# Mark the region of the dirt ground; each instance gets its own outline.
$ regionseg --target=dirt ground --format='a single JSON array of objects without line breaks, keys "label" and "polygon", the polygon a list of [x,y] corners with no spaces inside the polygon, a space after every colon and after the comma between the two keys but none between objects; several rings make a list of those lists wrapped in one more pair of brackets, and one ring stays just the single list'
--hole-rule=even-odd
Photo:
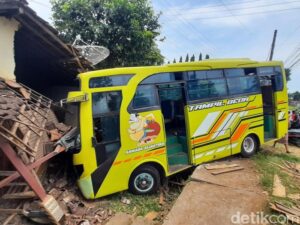
[{"label": "dirt ground", "polygon": [[[212,175],[201,165],[195,170],[192,176],[192,180],[196,179],[206,180],[207,182],[192,181],[188,183],[174,205],[164,222],[163,225],[181,225],[185,224],[194,225],[213,225],[220,224],[224,225],[235,224],[231,219],[233,215],[251,215],[254,211],[254,213],[263,211],[267,204],[268,195],[263,190],[260,185],[260,179],[258,173],[256,172],[254,163],[248,159],[243,159],[233,158],[230,163],[236,163],[245,168],[243,170],[217,175]],[[218,164],[227,162],[222,160],[221,162],[210,163],[212,164]]]},{"label": "dirt ground", "polygon": [[[284,153],[285,151],[284,145],[278,143],[277,145],[276,143],[276,148],[275,148],[271,145],[264,145],[263,148],[265,150],[267,150],[280,153]],[[295,156],[300,157],[300,148],[294,145],[289,145],[288,148],[291,153],[290,154]]]}]

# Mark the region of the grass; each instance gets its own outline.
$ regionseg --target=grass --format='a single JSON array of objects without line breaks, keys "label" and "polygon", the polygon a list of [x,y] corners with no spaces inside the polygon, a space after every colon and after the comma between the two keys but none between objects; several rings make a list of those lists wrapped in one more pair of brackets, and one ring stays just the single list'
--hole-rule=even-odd
[{"label": "grass", "polygon": [[296,178],[292,177],[285,173],[282,169],[275,165],[271,164],[272,163],[284,166],[284,161],[295,163],[300,163],[300,158],[290,155],[284,153],[280,154],[281,153],[275,153],[267,151],[261,151],[253,158],[258,170],[261,175],[261,183],[263,187],[269,194],[271,202],[279,201],[288,205],[293,205],[293,200],[286,198],[280,198],[272,196],[273,183],[274,175],[277,174],[280,178],[282,182],[286,189],[287,194],[300,193],[300,181]]},{"label": "grass", "polygon": [[[177,188],[171,186],[166,197],[165,198],[165,204],[161,205],[159,203],[160,193],[149,195],[133,195],[127,191],[115,194],[102,199],[104,200],[99,203],[103,206],[109,207],[114,213],[122,212],[138,216],[144,216],[151,211],[160,212],[170,208],[170,207],[175,201],[179,195],[181,191]],[[127,198],[130,202],[130,204],[126,204],[121,202],[122,198]]]}]

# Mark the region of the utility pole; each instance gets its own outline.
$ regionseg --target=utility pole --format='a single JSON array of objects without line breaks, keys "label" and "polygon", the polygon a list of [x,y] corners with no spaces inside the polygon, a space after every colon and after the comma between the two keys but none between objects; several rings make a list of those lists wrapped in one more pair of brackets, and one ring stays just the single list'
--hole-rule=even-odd
[{"label": "utility pole", "polygon": [[272,42],[270,54],[269,61],[272,61],[275,47],[277,34],[277,30],[274,31],[273,40]]}]

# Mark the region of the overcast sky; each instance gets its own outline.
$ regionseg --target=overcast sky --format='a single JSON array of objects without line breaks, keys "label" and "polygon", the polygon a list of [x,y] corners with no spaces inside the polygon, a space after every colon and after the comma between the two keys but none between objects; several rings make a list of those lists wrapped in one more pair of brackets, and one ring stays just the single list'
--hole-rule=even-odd
[{"label": "overcast sky", "polygon": [[[187,53],[191,56],[194,53],[197,59],[201,51],[203,55],[208,54],[213,58],[250,58],[256,60],[266,60],[269,54],[274,29],[278,29],[277,43],[275,48],[274,59],[286,62],[286,66],[290,66],[293,61],[293,56],[296,50],[300,53],[300,0],[213,0],[209,1],[205,0],[152,0],[154,8],[157,12],[161,11],[162,15],[160,19],[162,26],[162,37],[166,37],[165,41],[158,43],[160,49],[167,60],[172,61],[175,57],[177,61],[181,55],[184,59]],[[48,0],[28,0],[31,6],[37,13],[40,16],[51,23],[51,5]],[[292,79],[288,84],[289,92],[300,91],[300,62],[298,67],[293,67],[292,72]]]}]

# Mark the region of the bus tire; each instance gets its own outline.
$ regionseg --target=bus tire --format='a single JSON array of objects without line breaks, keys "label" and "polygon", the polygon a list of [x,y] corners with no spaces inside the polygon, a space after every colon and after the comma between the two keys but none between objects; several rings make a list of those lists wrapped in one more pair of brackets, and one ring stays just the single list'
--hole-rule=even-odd
[{"label": "bus tire", "polygon": [[241,155],[246,158],[248,158],[254,155],[256,152],[258,148],[258,143],[256,137],[253,135],[249,135],[245,137],[242,143],[241,150]]},{"label": "bus tire", "polygon": [[129,185],[129,189],[131,193],[139,195],[148,194],[152,194],[156,192],[159,188],[160,184],[160,175],[157,169],[152,166],[148,165],[146,165],[138,168],[133,172],[130,178]]}]

